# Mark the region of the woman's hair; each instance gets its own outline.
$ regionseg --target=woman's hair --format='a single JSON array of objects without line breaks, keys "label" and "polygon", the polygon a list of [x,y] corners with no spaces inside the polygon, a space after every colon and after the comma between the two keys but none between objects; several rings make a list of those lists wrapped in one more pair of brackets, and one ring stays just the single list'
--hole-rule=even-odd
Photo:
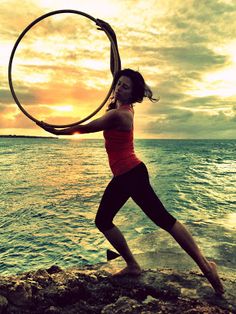
[{"label": "woman's hair", "polygon": [[[116,73],[113,82],[113,90],[114,90],[117,83],[121,76],[124,76],[130,78],[132,82],[132,97],[131,102],[133,103],[137,102],[141,103],[142,102],[144,97],[147,97],[150,101],[155,102],[159,100],[160,99],[157,99],[153,98],[153,93],[152,91],[145,82],[145,81],[142,75],[138,72],[128,68],[128,69],[121,70]],[[108,107],[108,110],[116,108],[116,104],[112,98],[111,102]]]}]

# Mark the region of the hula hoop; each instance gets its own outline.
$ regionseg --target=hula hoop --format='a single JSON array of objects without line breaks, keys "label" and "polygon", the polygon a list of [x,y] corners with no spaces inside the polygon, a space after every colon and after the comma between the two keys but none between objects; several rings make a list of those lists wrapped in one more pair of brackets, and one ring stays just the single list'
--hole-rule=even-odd
[{"label": "hula hoop", "polygon": [[[12,50],[9,61],[8,70],[8,80],[11,93],[16,103],[21,111],[30,119],[36,123],[40,121],[35,118],[31,115],[24,109],[16,95],[13,84],[12,79],[12,65],[15,53],[18,46],[20,42],[27,32],[36,24],[42,20],[50,16],[63,13],[69,13],[81,15],[93,21],[104,31],[108,38],[111,44],[112,52],[114,56],[114,74],[120,70],[119,65],[119,56],[117,48],[111,36],[106,29],[102,26],[98,20],[91,16],[83,12],[75,10],[67,9],[63,9],[65,10],[60,10],[52,11],[41,16],[36,19],[27,26],[19,36]],[[47,125],[58,128],[62,128],[74,126],[74,125],[83,123],[95,115],[106,103],[112,92],[113,80],[111,86],[105,98],[98,108],[86,117],[79,121],[69,124],[61,125],[51,124],[47,123]]]}]

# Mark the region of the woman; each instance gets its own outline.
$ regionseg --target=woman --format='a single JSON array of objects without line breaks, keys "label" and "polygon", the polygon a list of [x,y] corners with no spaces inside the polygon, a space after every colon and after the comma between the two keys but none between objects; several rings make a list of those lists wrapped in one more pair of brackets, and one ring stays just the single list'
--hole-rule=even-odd
[{"label": "woman", "polygon": [[103,131],[105,142],[105,146],[108,154],[109,164],[114,176],[104,192],[96,217],[95,222],[98,228],[112,245],[120,254],[126,262],[127,266],[115,275],[140,275],[141,269],[130,250],[124,237],[120,231],[113,223],[113,219],[119,210],[130,196],[153,222],[168,232],[193,259],[211,284],[217,294],[223,294],[224,290],[217,272],[215,263],[209,261],[204,257],[188,230],[167,211],[153,190],[150,184],[147,170],[145,164],[135,155],[133,143],[133,125],[134,113],[133,104],[137,102],[142,102],[144,97],[148,97],[153,102],[152,92],[145,83],[144,79],[139,72],[129,69],[125,69],[118,72],[114,77],[113,98],[106,113],[101,117],[83,125],[77,125],[59,130],[49,126],[42,122],[38,124],[47,131],[57,135],[71,135],[75,133],[87,133]]}]

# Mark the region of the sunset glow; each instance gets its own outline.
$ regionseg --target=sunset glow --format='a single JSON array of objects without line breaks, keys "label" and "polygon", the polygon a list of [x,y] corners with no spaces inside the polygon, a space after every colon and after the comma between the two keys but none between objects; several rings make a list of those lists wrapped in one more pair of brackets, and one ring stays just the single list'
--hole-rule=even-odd
[{"label": "sunset glow", "polygon": [[[37,1],[33,0],[11,0],[2,2],[1,7],[0,78],[2,82],[0,92],[0,134],[8,134],[9,130],[15,134],[35,134],[46,135],[46,133],[23,115],[16,105],[10,93],[7,78],[7,69],[11,50],[20,33],[36,18],[48,12],[65,8],[81,11],[110,23],[116,32],[123,68],[129,67],[141,72],[154,93],[160,100],[156,105],[146,101],[136,106],[135,125],[136,137],[149,138],[235,138],[236,78],[236,39],[232,31],[236,26],[236,4],[232,1],[198,2],[188,0],[188,5],[179,0],[174,2],[150,0],[148,3],[143,0],[115,1],[102,0],[98,2],[77,0],[52,2],[44,0]],[[97,108],[106,96],[112,81],[110,70],[110,43],[105,33],[97,28],[94,22],[80,15],[72,14],[62,14],[49,17],[38,23],[25,35],[17,49],[13,64],[13,79],[14,87],[22,105],[31,115],[54,124],[66,124],[79,121]],[[18,7],[14,18],[17,23],[12,23],[12,7]],[[96,117],[104,113],[104,108]],[[94,137],[100,136],[94,133]],[[123,17],[128,14],[128,18]]]}]

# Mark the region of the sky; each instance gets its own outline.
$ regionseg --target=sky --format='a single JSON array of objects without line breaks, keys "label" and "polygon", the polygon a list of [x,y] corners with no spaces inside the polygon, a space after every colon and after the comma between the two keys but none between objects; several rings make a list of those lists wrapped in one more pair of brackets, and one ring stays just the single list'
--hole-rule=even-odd
[{"label": "sky", "polygon": [[[49,135],[23,114],[16,104],[10,92],[7,73],[9,60],[12,49],[20,33],[34,20],[40,16],[51,11],[65,9],[77,10],[95,18],[102,19],[110,24],[116,33],[123,68],[130,68],[140,71],[156,97],[160,97],[160,101],[155,103],[145,100],[142,104],[135,104],[135,138],[186,139],[236,139],[236,0],[230,0],[109,0],[72,0],[68,1],[60,0],[0,0],[0,134],[33,135]],[[30,29],[20,42],[14,57],[12,71],[13,85],[17,96],[23,108],[34,118],[53,124],[67,124],[74,123],[86,117],[102,103],[110,88],[112,78],[109,68],[110,41],[104,32],[98,29],[94,21],[81,15],[73,14],[60,14],[46,18]],[[106,112],[105,106],[92,118],[97,118]],[[102,137],[97,132],[89,137]]]}]

